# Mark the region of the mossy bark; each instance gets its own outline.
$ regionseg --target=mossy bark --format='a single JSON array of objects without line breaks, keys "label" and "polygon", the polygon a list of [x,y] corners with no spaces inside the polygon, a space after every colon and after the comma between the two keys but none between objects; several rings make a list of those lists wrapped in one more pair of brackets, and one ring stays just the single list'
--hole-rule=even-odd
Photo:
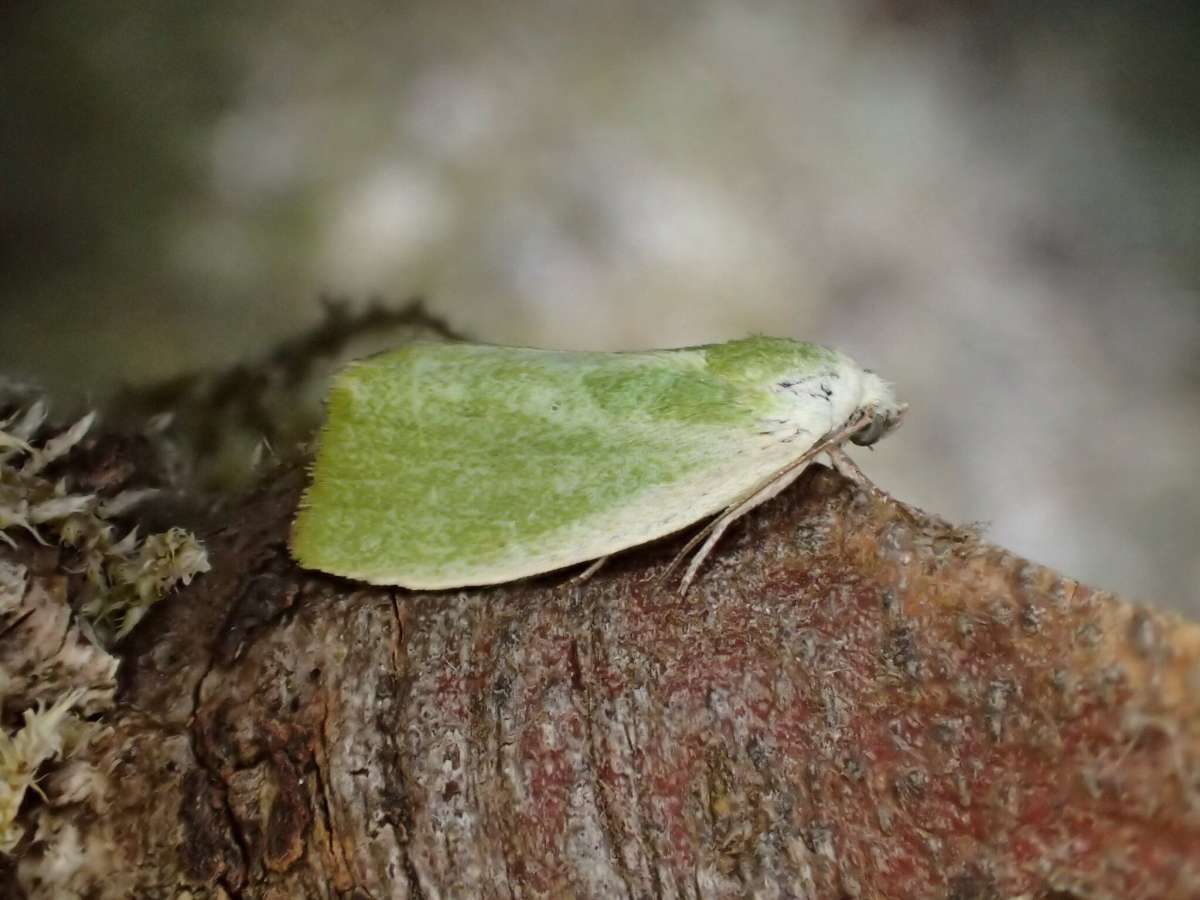
[{"label": "mossy bark", "polygon": [[686,599],[657,579],[679,540],[623,553],[583,585],[560,573],[498,588],[423,594],[372,588],[299,570],[284,545],[304,474],[298,467],[278,472],[260,492],[227,509],[205,534],[213,571],[157,605],[123,646],[119,693],[107,736],[88,750],[109,780],[98,796],[42,811],[74,831],[80,851],[56,874],[35,842],[9,874],[11,889],[32,897],[426,897],[1194,897],[1200,894],[1200,627],[1124,603],[990,545],[975,534],[869,496],[821,467],[731,529]]}]

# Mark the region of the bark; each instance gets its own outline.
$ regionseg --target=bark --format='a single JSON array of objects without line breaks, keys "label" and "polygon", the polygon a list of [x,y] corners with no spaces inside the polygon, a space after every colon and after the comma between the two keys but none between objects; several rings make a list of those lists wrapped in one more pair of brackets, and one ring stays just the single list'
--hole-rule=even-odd
[{"label": "bark", "polygon": [[280,471],[260,492],[225,510],[204,535],[213,570],[157,605],[123,647],[119,691],[106,736],[87,751],[108,780],[95,797],[41,810],[76,835],[71,865],[48,866],[48,847],[33,841],[8,873],[13,896],[322,898],[549,897],[1195,897],[1200,889],[1200,628],[1091,589],[985,542],[975,533],[863,493],[819,466],[781,496],[732,527],[685,600],[656,578],[681,542],[674,540],[620,554],[586,584],[571,584],[562,572],[500,588],[422,594],[368,587],[300,570],[288,558],[284,539],[304,477],[300,467]]}]

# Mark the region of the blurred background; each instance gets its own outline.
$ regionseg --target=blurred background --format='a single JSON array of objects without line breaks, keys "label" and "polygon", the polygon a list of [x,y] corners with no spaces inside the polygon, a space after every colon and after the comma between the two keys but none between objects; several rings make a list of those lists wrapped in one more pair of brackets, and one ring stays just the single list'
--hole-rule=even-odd
[{"label": "blurred background", "polygon": [[511,2],[107,4],[18,0],[0,8],[0,370],[97,403],[117,388],[255,358],[321,319],[320,293],[399,301],[418,294],[456,329],[482,341],[564,348],[635,349],[721,340],[758,332],[829,342],[891,379],[912,408],[903,429],[860,461],[894,495],[959,522],[984,521],[993,540],[1080,579],[1165,607],[1200,614],[1200,4],[840,0],[793,2]]}]

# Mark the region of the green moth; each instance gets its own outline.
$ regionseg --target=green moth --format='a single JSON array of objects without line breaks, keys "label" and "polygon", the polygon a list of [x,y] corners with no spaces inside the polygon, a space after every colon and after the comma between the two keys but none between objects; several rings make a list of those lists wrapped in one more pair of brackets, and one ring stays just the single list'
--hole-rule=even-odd
[{"label": "green moth", "polygon": [[645,352],[570,352],[467,344],[415,343],[353,363],[336,377],[328,399],[328,418],[320,434],[313,472],[290,537],[292,554],[305,567],[377,584],[434,590],[499,583],[594,560],[678,531],[707,517],[715,516],[684,550],[680,559],[703,541],[683,578],[684,591],[729,523],[789,485],[819,453],[828,453],[840,469],[861,476],[840,449],[845,440],[870,445],[898,424],[904,411],[889,385],[836,350],[789,339],[756,337],[712,345]]}]

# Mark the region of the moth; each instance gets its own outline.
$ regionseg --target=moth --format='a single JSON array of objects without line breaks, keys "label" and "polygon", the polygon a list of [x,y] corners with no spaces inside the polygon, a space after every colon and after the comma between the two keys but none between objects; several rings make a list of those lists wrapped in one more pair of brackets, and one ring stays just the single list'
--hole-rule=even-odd
[{"label": "moth", "polygon": [[444,589],[501,583],[595,560],[588,574],[611,554],[660,538],[711,517],[675,561],[695,551],[680,582],[683,593],[730,523],[786,488],[822,452],[855,478],[864,478],[842,450],[844,442],[871,446],[898,425],[906,408],[883,380],[834,349],[784,338],[753,337],[703,346],[641,352],[570,352],[459,343],[413,343],[348,365],[333,381],[308,487],[291,531],[290,550],[302,566],[362,581],[418,589]]}]

